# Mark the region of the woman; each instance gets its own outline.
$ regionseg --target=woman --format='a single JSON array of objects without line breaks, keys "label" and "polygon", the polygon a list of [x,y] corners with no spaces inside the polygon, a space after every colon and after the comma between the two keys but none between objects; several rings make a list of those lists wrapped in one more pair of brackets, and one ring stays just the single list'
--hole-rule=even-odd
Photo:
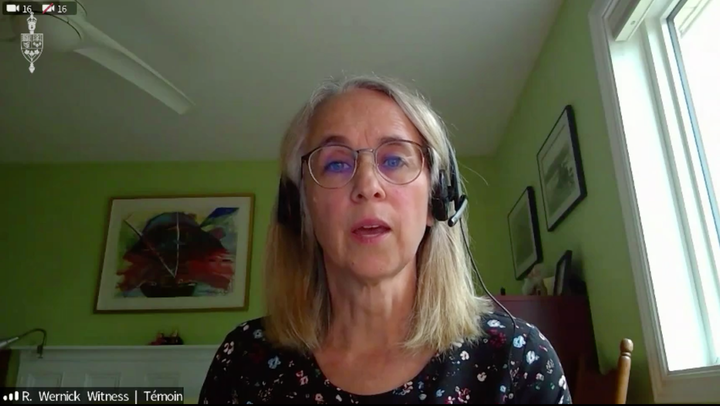
[{"label": "woman", "polygon": [[460,225],[450,226],[447,199],[460,203],[459,194],[453,193],[454,156],[441,121],[424,99],[396,83],[378,78],[361,77],[324,83],[294,119],[284,139],[281,152],[282,181],[268,237],[265,287],[268,316],[241,324],[227,336],[211,364],[199,398],[206,403],[571,403],[561,365],[550,343],[533,325],[494,311],[489,300],[475,296],[471,259],[466,249],[464,213],[459,213]]}]

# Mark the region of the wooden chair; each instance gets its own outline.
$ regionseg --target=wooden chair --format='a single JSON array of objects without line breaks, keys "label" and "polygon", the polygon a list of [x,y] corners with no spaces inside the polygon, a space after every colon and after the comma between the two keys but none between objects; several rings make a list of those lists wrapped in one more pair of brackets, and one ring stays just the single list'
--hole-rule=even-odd
[{"label": "wooden chair", "polygon": [[620,354],[618,360],[617,366],[605,374],[601,374],[595,363],[591,367],[586,359],[581,359],[580,363],[575,379],[574,389],[576,393],[571,393],[573,399],[573,403],[580,404],[598,403],[603,404],[625,404],[627,400],[627,396],[631,366],[631,357],[633,349],[633,342],[627,338],[623,338],[620,344]]}]

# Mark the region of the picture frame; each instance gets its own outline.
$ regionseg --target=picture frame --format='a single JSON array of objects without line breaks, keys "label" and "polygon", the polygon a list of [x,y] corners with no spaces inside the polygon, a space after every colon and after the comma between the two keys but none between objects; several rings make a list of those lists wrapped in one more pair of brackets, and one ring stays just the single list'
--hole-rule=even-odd
[{"label": "picture frame", "polygon": [[507,220],[509,231],[512,260],[514,271],[515,280],[523,280],[532,269],[534,265],[543,261],[543,254],[539,226],[535,193],[533,187],[529,186],[524,189],[507,216]]},{"label": "picture frame", "polygon": [[246,310],[248,304],[255,198],[254,194],[199,196],[150,196],[111,198],[105,233],[104,249],[95,300],[95,313],[121,312],[156,312]]},{"label": "picture frame", "polygon": [[568,294],[567,289],[568,283],[572,276],[572,264],[573,252],[570,250],[566,250],[556,264],[553,292],[553,296],[559,296],[564,294]]},{"label": "picture frame", "polygon": [[548,231],[554,231],[560,224],[587,196],[587,190],[578,137],[574,111],[572,105],[566,105],[539,150],[536,157],[540,181],[545,220]]}]

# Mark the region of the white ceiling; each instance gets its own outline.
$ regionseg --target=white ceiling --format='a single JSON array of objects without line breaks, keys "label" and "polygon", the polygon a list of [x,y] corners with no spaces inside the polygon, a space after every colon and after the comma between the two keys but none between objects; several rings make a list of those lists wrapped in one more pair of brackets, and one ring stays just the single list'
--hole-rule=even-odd
[{"label": "white ceiling", "polygon": [[[493,152],[556,15],[561,0],[346,0],[85,0],[88,21],[141,58],[190,97],[196,106],[182,117],[129,82],[80,55],[42,53],[32,75],[17,42],[0,44],[0,161],[223,160],[275,158],[285,125],[316,85],[324,76],[372,72],[397,77],[420,88],[430,99],[452,130],[457,150],[464,155],[485,155]],[[43,32],[39,21],[36,32]]]}]

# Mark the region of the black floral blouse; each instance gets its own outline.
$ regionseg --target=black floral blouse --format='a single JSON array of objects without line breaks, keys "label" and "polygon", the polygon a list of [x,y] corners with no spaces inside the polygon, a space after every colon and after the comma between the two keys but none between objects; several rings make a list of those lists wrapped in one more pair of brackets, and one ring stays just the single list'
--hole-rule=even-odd
[{"label": "black floral blouse", "polygon": [[242,324],[228,334],[213,359],[200,393],[200,403],[242,404],[285,403],[371,403],[408,404],[491,403],[514,404],[537,403],[570,404],[571,399],[563,369],[552,346],[536,327],[516,318],[516,330],[510,317],[493,312],[480,320],[487,335],[478,343],[458,342],[451,351],[436,355],[415,378],[394,390],[375,395],[355,395],[335,386],[327,379],[311,355],[298,354],[272,347],[265,338],[260,318]]}]

